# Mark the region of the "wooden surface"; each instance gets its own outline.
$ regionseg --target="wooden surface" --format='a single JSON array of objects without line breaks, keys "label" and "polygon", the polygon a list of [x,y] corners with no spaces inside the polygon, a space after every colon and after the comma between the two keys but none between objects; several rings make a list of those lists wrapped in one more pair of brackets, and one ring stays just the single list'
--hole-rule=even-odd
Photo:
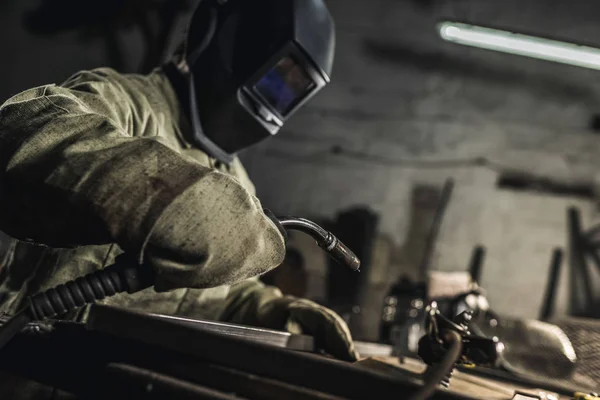
[{"label": "wooden surface", "polygon": [[[512,400],[517,391],[546,396],[542,400],[567,400],[571,397],[561,396],[542,389],[529,387],[525,385],[521,386],[492,379],[477,376],[463,372],[455,371],[451,380],[449,391],[466,397],[467,398],[493,400]],[[397,357],[371,357],[359,361],[359,365],[369,369],[375,370],[389,374],[393,376],[401,376],[412,375],[416,377],[425,371],[426,365],[417,360],[407,358],[401,363]]]}]

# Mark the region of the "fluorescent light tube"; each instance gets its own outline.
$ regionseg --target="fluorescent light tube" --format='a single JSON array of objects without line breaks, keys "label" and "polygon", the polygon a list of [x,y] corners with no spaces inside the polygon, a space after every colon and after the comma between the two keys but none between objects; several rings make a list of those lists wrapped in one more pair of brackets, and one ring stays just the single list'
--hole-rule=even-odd
[{"label": "fluorescent light tube", "polygon": [[515,33],[494,29],[453,22],[443,22],[438,25],[440,36],[447,41],[469,46],[539,59],[593,69],[600,70],[600,49]]}]

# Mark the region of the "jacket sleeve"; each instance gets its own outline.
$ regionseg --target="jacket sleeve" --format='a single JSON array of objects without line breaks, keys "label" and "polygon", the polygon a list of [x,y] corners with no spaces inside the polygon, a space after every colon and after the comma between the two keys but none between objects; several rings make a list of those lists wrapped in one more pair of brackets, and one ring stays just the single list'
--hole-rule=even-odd
[{"label": "jacket sleeve", "polygon": [[153,137],[135,137],[113,118],[90,107],[66,90],[53,90],[43,87],[22,93],[0,107],[0,229],[17,238],[60,247],[116,242],[123,250],[134,253],[143,261],[155,268],[157,273],[156,290],[162,291],[180,287],[204,288],[234,283],[276,267],[284,257],[284,241],[273,223],[264,215],[259,200],[243,188],[236,179],[205,167],[171,149]]},{"label": "jacket sleeve", "polygon": [[295,298],[288,296],[284,296],[278,287],[266,285],[256,278],[252,278],[236,284],[232,286],[224,303],[223,311],[219,319],[225,322],[282,330],[289,315],[285,312],[285,307],[277,307],[292,302]]}]

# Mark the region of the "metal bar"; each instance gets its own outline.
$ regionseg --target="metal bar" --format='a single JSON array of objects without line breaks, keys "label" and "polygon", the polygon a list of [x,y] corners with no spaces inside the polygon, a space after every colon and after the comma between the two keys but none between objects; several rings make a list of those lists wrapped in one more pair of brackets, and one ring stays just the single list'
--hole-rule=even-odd
[{"label": "metal bar", "polygon": [[471,277],[474,282],[478,283],[480,282],[483,264],[485,260],[485,252],[486,250],[484,246],[478,244],[473,250],[471,258],[470,263],[469,269]]},{"label": "metal bar", "polygon": [[584,238],[584,243],[585,255],[589,256],[592,260],[600,272],[600,257],[597,252],[597,247],[593,246],[595,245]]},{"label": "metal bar", "polygon": [[[596,268],[599,273],[600,271],[600,257],[598,254],[598,250],[587,238],[582,238],[582,249],[584,252],[584,260],[589,261],[589,258]],[[600,318],[600,312],[595,305],[595,298],[594,303],[590,304],[589,310],[585,315],[591,318]]]},{"label": "metal bar", "polygon": [[426,240],[425,248],[422,260],[420,265],[419,272],[422,279],[425,280],[429,269],[435,248],[435,246],[439,233],[444,215],[450,200],[454,187],[454,180],[450,178],[445,181],[445,182],[432,224]]},{"label": "metal bar", "polygon": [[[583,315],[588,311],[587,309],[593,302],[593,291],[591,285],[591,281],[583,253],[582,237],[582,233],[579,210],[575,207],[568,208],[568,226],[570,257],[571,291],[571,311],[577,315]],[[579,292],[583,297],[583,302],[586,304],[581,305],[578,296]],[[582,289],[578,286],[578,281],[581,281]]]},{"label": "metal bar", "polygon": [[239,325],[212,321],[192,319],[174,316],[155,314],[149,314],[154,317],[165,321],[188,326],[197,329],[214,332],[224,335],[250,340],[292,350],[311,352],[315,352],[314,337],[306,335],[297,335],[286,332],[260,328]]},{"label": "metal bar", "polygon": [[[198,329],[214,332],[228,336],[236,337],[291,350],[310,352],[315,352],[314,340],[313,336],[292,334],[288,332],[278,331],[267,329],[212,321],[191,319],[174,316],[155,314],[149,314],[156,318],[189,326]],[[393,347],[385,344],[358,341],[354,341],[355,348],[362,357],[393,356]]]},{"label": "metal bar", "polygon": [[563,257],[563,251],[559,248],[554,248],[550,265],[548,282],[546,288],[544,299],[540,315],[540,320],[546,321],[554,314],[555,297],[559,280]]}]

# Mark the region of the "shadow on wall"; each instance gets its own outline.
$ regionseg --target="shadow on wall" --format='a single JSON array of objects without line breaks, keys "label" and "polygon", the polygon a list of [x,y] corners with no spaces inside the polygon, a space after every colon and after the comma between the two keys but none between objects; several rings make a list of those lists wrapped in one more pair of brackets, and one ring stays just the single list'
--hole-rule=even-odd
[{"label": "shadow on wall", "polygon": [[[581,101],[593,101],[596,97],[594,91],[587,87],[580,85],[557,80],[555,76],[546,76],[539,74],[526,73],[510,65],[508,61],[500,67],[491,67],[478,62],[472,59],[460,58],[440,52],[431,52],[419,51],[401,43],[389,43],[368,39],[363,46],[367,54],[377,61],[396,64],[414,68],[424,73],[440,73],[478,81],[484,84],[492,84],[528,90],[542,97],[559,98]],[[508,60],[510,56],[506,56]]]}]

